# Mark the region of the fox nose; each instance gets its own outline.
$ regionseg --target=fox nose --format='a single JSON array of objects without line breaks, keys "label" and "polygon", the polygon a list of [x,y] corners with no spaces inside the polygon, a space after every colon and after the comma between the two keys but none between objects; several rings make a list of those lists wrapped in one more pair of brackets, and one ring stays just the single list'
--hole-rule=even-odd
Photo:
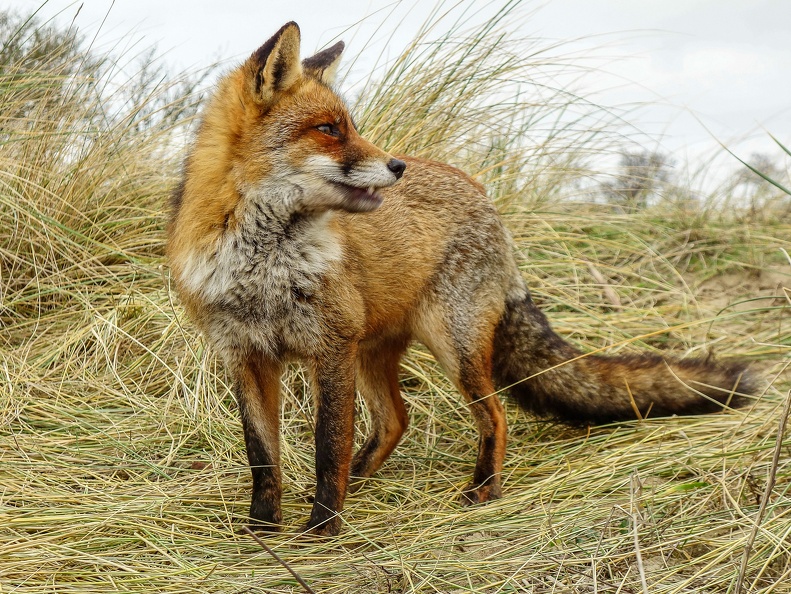
[{"label": "fox nose", "polygon": [[398,159],[393,158],[388,162],[387,166],[390,171],[395,175],[396,179],[400,179],[404,172],[406,168],[406,163]]}]

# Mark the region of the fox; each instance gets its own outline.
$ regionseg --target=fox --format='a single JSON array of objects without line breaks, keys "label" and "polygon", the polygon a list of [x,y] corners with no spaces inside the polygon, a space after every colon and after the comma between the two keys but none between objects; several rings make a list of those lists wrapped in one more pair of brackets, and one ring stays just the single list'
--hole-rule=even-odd
[{"label": "fox", "polygon": [[[739,406],[756,388],[746,362],[660,356],[655,354],[587,355],[555,333],[533,299],[517,265],[512,239],[486,189],[460,170],[441,162],[388,153],[360,136],[347,107],[333,85],[344,46],[343,41],[300,61],[300,28],[289,21],[239,66],[222,77],[205,105],[184,164],[181,182],[174,192],[167,230],[167,253],[172,279],[184,309],[224,362],[239,408],[252,481],[249,522],[264,531],[281,531],[280,406],[281,375],[293,361],[303,365],[316,400],[315,445],[315,494],[305,533],[329,537],[341,531],[343,505],[348,492],[373,475],[396,448],[409,423],[399,384],[399,362],[413,340],[425,345],[466,402],[480,436],[472,479],[460,492],[463,506],[500,499],[507,433],[505,411],[498,394],[507,391],[524,410],[538,416],[578,423],[602,423],[633,420],[640,417],[708,413]],[[353,454],[356,393],[360,394],[371,416],[370,434]]]}]

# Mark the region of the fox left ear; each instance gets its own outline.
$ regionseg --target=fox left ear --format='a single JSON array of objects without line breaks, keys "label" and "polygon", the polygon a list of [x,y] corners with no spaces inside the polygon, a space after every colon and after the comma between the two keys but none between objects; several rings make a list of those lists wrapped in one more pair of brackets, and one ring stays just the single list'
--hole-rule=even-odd
[{"label": "fox left ear", "polygon": [[305,74],[313,77],[319,80],[325,84],[330,85],[334,82],[340,62],[340,58],[345,46],[344,41],[339,41],[338,43],[302,61],[302,67]]},{"label": "fox left ear", "polygon": [[302,68],[299,60],[300,46],[300,31],[298,25],[294,22],[290,22],[285,25],[271,38],[252,54],[245,65],[247,70],[248,86],[256,102],[263,105],[271,103],[276,93],[290,88],[302,75]]}]

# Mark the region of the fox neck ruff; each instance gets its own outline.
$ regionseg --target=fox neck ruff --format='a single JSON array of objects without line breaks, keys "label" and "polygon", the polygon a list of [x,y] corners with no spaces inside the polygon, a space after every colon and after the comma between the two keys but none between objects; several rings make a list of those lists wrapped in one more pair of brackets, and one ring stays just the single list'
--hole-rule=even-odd
[{"label": "fox neck ruff", "polygon": [[257,350],[282,360],[292,349],[304,352],[305,346],[321,342],[321,323],[314,302],[319,299],[324,276],[333,265],[341,260],[342,249],[332,224],[335,215],[333,211],[307,212],[299,207],[301,188],[292,184],[283,184],[273,187],[259,188],[244,195],[236,210],[235,224],[227,227],[214,246],[214,251],[203,255],[193,254],[184,269],[182,282],[186,289],[196,293],[214,312],[204,318],[203,329],[220,352]]}]

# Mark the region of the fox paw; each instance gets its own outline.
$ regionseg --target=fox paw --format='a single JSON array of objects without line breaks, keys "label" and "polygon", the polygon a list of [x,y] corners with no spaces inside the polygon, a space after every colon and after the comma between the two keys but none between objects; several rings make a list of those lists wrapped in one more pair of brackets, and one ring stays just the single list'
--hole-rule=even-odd
[{"label": "fox paw", "polygon": [[308,536],[318,538],[326,538],[338,535],[341,528],[341,523],[338,519],[333,519],[314,526],[312,522],[310,522],[306,525],[302,534]]},{"label": "fox paw", "polygon": [[479,485],[471,483],[463,490],[460,499],[461,506],[468,506],[483,503],[501,498],[501,489],[499,484]]},{"label": "fox paw", "polygon": [[335,536],[340,532],[342,523],[340,514],[332,509],[328,506],[314,503],[310,517],[305,527],[304,534],[316,537],[324,537]]},{"label": "fox paw", "polygon": [[248,526],[252,531],[271,532],[280,532],[282,529],[282,514],[279,505],[272,505],[265,501],[254,500],[251,506],[249,517],[251,518]]}]

